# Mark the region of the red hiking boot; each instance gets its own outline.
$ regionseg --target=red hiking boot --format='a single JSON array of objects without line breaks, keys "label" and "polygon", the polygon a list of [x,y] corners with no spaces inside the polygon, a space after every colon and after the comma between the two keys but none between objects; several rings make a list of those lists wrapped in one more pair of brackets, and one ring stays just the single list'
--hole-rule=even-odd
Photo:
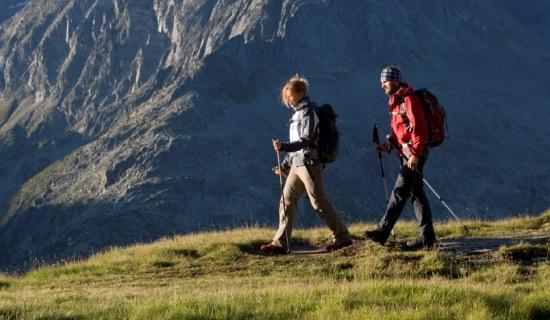
[{"label": "red hiking boot", "polygon": [[289,253],[287,251],[284,247],[276,245],[272,243],[268,243],[268,244],[261,245],[260,249],[262,253],[271,254],[285,254]]},{"label": "red hiking boot", "polygon": [[348,246],[352,245],[353,241],[351,240],[347,240],[345,241],[334,241],[326,246],[326,250],[329,251],[329,252],[338,250]]}]

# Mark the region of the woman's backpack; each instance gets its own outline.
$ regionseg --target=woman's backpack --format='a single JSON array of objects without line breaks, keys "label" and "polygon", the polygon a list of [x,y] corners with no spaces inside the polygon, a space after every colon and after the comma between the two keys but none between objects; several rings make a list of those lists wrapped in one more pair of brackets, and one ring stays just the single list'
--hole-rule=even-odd
[{"label": "woman's backpack", "polygon": [[334,162],[337,157],[339,149],[339,139],[341,134],[336,124],[336,120],[337,116],[334,111],[331,105],[327,104],[322,105],[321,107],[313,107],[319,119],[319,138],[317,146],[320,160],[323,164]]}]

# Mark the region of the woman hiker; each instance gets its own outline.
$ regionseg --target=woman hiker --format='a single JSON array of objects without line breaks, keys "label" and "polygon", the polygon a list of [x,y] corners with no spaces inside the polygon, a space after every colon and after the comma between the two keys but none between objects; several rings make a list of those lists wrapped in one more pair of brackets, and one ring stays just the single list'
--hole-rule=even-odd
[{"label": "woman hiker", "polygon": [[284,85],[281,91],[281,100],[284,105],[293,109],[294,113],[290,121],[290,142],[273,141],[273,146],[276,151],[283,151],[287,153],[280,168],[276,167],[272,170],[278,175],[286,175],[287,177],[279,207],[279,227],[273,239],[270,243],[262,245],[260,249],[263,253],[284,254],[289,252],[293,221],[297,210],[297,202],[304,192],[308,194],[312,207],[321,217],[332,232],[334,240],[326,246],[327,251],[337,250],[352,244],[352,240],[348,231],[337,211],[326,196],[323,180],[323,165],[319,160],[318,151],[316,147],[319,136],[319,119],[315,111],[316,104],[308,98],[308,82],[304,77],[294,76]]}]

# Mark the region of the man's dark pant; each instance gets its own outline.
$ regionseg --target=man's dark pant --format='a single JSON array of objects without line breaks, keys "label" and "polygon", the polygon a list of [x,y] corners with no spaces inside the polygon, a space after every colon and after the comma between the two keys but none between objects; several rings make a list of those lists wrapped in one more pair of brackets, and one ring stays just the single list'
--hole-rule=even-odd
[{"label": "man's dark pant", "polygon": [[[435,233],[433,227],[431,209],[427,198],[424,191],[422,177],[419,173],[414,171],[407,167],[407,161],[402,158],[400,171],[393,190],[391,193],[386,211],[378,226],[378,228],[388,236],[394,225],[400,216],[407,200],[411,198],[416,216],[419,223],[419,240],[423,240],[426,243],[435,242]],[[426,161],[426,157],[421,157],[418,164],[417,169],[420,173],[423,173],[423,168]]]}]

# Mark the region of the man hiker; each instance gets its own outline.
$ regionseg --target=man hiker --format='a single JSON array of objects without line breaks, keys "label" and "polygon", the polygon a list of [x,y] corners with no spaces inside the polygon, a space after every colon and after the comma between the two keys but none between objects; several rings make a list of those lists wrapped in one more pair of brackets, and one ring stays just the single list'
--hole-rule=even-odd
[{"label": "man hiker", "polygon": [[290,142],[273,141],[273,146],[276,151],[285,151],[286,155],[282,165],[273,169],[276,175],[287,175],[279,206],[279,227],[272,241],[261,246],[261,251],[265,253],[286,254],[289,250],[293,222],[297,209],[297,201],[306,191],[313,208],[321,217],[332,232],[334,240],[325,247],[329,251],[337,250],[352,244],[352,240],[347,229],[336,210],[326,196],[323,180],[323,165],[320,161],[317,146],[319,135],[319,118],[315,111],[316,104],[308,98],[308,81],[304,78],[296,76],[288,80],[281,90],[281,101],[287,107],[292,108],[294,112],[290,121]]},{"label": "man hiker", "polygon": [[[391,133],[386,143],[377,145],[378,151],[390,152],[395,145],[402,152],[400,156],[401,168],[394,187],[390,195],[386,211],[379,223],[377,229],[365,232],[365,237],[380,244],[384,245],[403,209],[407,200],[411,198],[416,217],[419,222],[419,234],[417,239],[406,243],[406,248],[413,250],[417,249],[434,247],[436,240],[432,219],[431,209],[423,188],[422,174],[429,152],[428,138],[430,137],[422,103],[408,84],[402,81],[401,70],[393,66],[383,68],[381,75],[381,87],[389,97],[389,106],[391,117]],[[409,159],[407,161],[403,155]]]}]

